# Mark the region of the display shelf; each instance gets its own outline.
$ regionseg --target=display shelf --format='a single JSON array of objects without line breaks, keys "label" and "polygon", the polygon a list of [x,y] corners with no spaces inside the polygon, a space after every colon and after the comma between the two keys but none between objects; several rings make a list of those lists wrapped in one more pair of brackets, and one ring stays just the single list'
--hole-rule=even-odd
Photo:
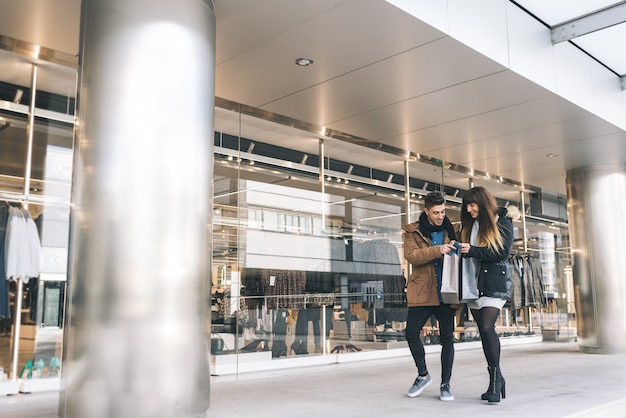
[{"label": "display shelf", "polygon": [[19,393],[30,393],[50,391],[59,391],[61,386],[59,377],[42,377],[44,378],[24,379],[18,379],[19,385]]},{"label": "display shelf", "polygon": [[18,393],[18,382],[16,381],[8,380],[6,381],[0,381],[0,395],[13,395]]},{"label": "display shelf", "polygon": [[272,355],[271,351],[260,351],[256,352],[240,352],[236,354],[227,352],[217,355],[210,355],[211,375],[232,374],[235,370],[248,371],[249,366],[256,363],[271,362],[272,360]]}]

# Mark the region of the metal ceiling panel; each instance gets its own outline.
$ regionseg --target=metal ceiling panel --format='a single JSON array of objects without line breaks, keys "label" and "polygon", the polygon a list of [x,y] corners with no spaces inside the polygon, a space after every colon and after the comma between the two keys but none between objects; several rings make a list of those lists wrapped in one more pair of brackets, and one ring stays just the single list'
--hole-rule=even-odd
[{"label": "metal ceiling panel", "polygon": [[[292,27],[235,57],[237,65],[218,67],[218,74],[227,72],[232,79],[218,78],[218,88],[231,87],[222,96],[276,113],[383,144],[526,182],[532,178],[538,185],[565,194],[565,169],[592,160],[602,160],[607,157],[590,158],[589,153],[603,155],[602,151],[569,144],[621,131],[609,123],[518,75],[412,17],[399,13],[392,5],[373,1],[364,2],[348,1],[317,15],[298,27]],[[365,165],[371,160],[391,171],[402,170],[401,158],[393,155],[388,162],[367,155],[371,152],[364,149],[360,156],[351,151],[350,157]],[[307,68],[298,68],[290,62],[302,51],[316,51],[315,64]],[[315,142],[299,141],[293,146],[316,147]],[[559,154],[556,160],[547,162],[545,156],[551,153]],[[395,33],[415,33],[399,41]],[[384,22],[394,22],[391,28]]]},{"label": "metal ceiling panel", "polygon": [[[514,140],[517,149],[523,149],[540,145],[546,146],[561,139],[560,123],[585,116],[584,112],[576,106],[558,106],[563,101],[557,100],[552,96],[547,96],[538,100],[527,102],[490,112],[483,113],[447,123],[442,126],[435,126],[404,134],[408,143],[420,144],[423,153],[448,161],[453,161],[449,153],[451,148],[468,144],[475,144],[480,145],[480,141],[490,141],[497,142],[505,139],[506,146],[510,148]],[[546,127],[553,127],[547,135],[541,135],[539,131]],[[397,139],[390,138],[386,140],[391,143],[399,143]]]},{"label": "metal ceiling panel", "polygon": [[[317,153],[320,130],[324,127],[377,144],[442,159],[448,162],[526,182],[564,195],[566,170],[583,165],[619,162],[626,163],[624,131],[602,119],[515,73],[388,3],[380,0],[216,0],[217,34],[216,93],[218,97],[296,120],[312,129],[307,131],[225,111],[216,111],[216,130],[271,143],[305,153]],[[71,54],[77,51],[80,0],[63,0],[64,12],[60,19],[42,19],[41,14],[50,8],[35,0],[1,1],[0,34],[31,42],[42,40],[43,46]],[[330,153],[349,156],[356,164],[372,164],[388,171],[403,171],[402,155],[376,153],[365,147],[356,152],[354,147],[328,140]],[[583,64],[578,69],[558,68],[554,78],[559,86],[568,86],[571,101],[592,93],[577,86],[581,80],[587,80],[592,69]],[[412,162],[419,174],[434,180],[441,174],[436,167]],[[551,2],[523,0],[518,2],[535,14]],[[467,175],[443,171],[445,181],[468,185]],[[557,1],[566,12],[583,13],[575,9],[583,2]],[[316,62],[310,67],[297,67],[293,61],[300,56],[308,56]],[[43,87],[54,90],[56,84],[51,72]],[[556,159],[545,162],[547,153],[560,154]],[[571,45],[566,54],[583,54]],[[65,94],[69,86],[63,85],[59,94]]]},{"label": "metal ceiling panel", "polygon": [[318,0],[314,2],[301,2],[290,0],[249,0],[221,1],[217,0],[215,4],[216,22],[216,31],[218,42],[216,52],[216,61],[218,65],[230,60],[278,37],[314,19],[318,16],[343,4],[346,0]]},{"label": "metal ceiling panel", "polygon": [[[496,111],[500,109],[541,98],[545,93],[542,89],[530,84],[525,89],[514,85],[520,78],[508,71],[502,71],[489,76],[482,77],[463,83],[451,85],[447,88],[442,89],[356,116],[330,125],[335,129],[354,133],[359,136],[378,141],[396,138],[400,135],[431,127],[442,127],[449,123],[474,116]],[[392,144],[396,146],[429,146],[426,144]]]},{"label": "metal ceiling panel", "polygon": [[[315,15],[311,13],[310,19],[303,23],[266,40],[255,38],[254,26],[247,36],[258,40],[258,44],[226,61],[218,62],[216,70],[216,95],[258,107],[263,107],[280,99],[381,61],[419,45],[430,42],[442,36],[440,32],[426,25],[410,24],[414,20],[397,9],[377,0],[360,0],[346,2],[323,13]],[[299,57],[307,57],[314,60],[314,65],[305,68],[296,66],[294,60]],[[274,9],[275,13],[285,21],[290,21],[288,10]],[[393,27],[386,26],[384,22],[394,22]]]},{"label": "metal ceiling panel", "polygon": [[[290,115],[297,119],[313,116],[315,123],[353,133],[351,126],[343,125],[352,118],[361,114],[368,120],[378,111],[383,111],[394,106],[438,92],[452,86],[460,85],[502,71],[502,67],[492,61],[477,56],[451,38],[445,37],[421,46],[376,62],[300,91],[269,104],[265,108],[277,113]],[[368,134],[374,139],[379,136],[368,130]],[[381,136],[389,136],[392,132],[385,130]],[[327,103],[320,109],[319,102]]]},{"label": "metal ceiling panel", "polygon": [[31,0],[0,0],[0,35],[10,36],[15,39],[39,45],[46,48],[74,56],[78,56],[81,0],[57,0],[53,1]]}]

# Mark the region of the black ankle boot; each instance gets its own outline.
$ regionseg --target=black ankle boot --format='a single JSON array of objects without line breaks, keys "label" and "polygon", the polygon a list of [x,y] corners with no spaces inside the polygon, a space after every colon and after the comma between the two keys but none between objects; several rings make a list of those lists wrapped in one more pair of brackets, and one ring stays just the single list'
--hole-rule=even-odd
[{"label": "black ankle boot", "polygon": [[[498,366],[497,371],[497,372],[500,382],[501,380],[501,389],[502,399],[506,398],[505,397],[505,380],[501,374],[501,370]],[[490,392],[489,388],[486,392],[481,395],[481,399],[484,400],[488,400],[488,396]],[[491,378],[490,380],[490,389],[491,387]]]},{"label": "black ankle boot", "polygon": [[501,374],[498,367],[488,367],[489,374],[490,378],[490,382],[489,387],[484,400],[486,400],[491,404],[499,403],[501,399],[505,399],[505,392],[503,382],[501,379]]}]

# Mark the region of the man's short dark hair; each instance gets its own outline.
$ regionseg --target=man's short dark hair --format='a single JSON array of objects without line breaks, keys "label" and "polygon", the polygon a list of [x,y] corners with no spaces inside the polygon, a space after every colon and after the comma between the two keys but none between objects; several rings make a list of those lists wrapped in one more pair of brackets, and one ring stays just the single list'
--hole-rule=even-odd
[{"label": "man's short dark hair", "polygon": [[424,200],[425,204],[425,208],[429,209],[433,207],[434,206],[441,205],[445,203],[445,198],[441,192],[437,191],[432,191],[434,192],[431,192],[427,195],[426,196]]}]

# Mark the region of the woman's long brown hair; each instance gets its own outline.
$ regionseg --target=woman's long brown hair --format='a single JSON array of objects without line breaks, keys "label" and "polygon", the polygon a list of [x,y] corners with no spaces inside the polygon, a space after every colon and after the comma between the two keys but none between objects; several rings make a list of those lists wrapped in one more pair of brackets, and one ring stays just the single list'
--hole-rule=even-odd
[{"label": "woman's long brown hair", "polygon": [[496,250],[503,249],[503,240],[497,224],[496,216],[498,209],[495,198],[483,186],[477,186],[467,191],[463,198],[463,206],[461,212],[461,226],[462,224],[461,236],[462,242],[469,243],[474,220],[467,211],[467,205],[473,203],[477,204],[479,211],[478,217],[479,227],[476,245]]}]

